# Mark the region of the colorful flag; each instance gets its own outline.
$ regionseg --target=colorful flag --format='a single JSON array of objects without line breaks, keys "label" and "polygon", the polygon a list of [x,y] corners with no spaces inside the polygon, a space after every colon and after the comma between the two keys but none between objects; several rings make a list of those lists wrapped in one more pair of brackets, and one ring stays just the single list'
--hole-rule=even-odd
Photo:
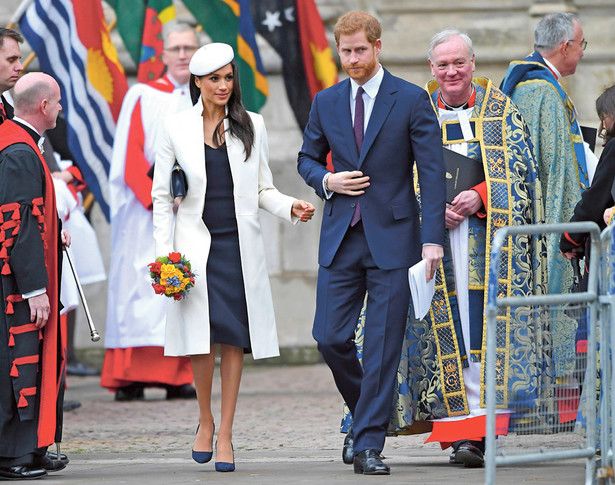
[{"label": "colorful flag", "polygon": [[257,32],[275,49],[282,59],[282,69],[288,99],[300,128],[304,129],[307,123],[312,99],[317,92],[337,82],[337,68],[325,34],[324,25],[313,0],[260,0],[251,4],[252,12]]},{"label": "colorful flag", "polygon": [[126,77],[110,38],[100,0],[81,1],[77,0],[35,0],[20,21],[20,27],[24,36],[38,57],[41,71],[53,76],[59,83],[61,90],[61,102],[68,126],[68,144],[78,166],[107,219],[109,219],[108,192],[108,176],[116,122],[127,87]]},{"label": "colorful flag", "polygon": [[259,111],[264,104],[268,95],[268,86],[264,71],[255,39],[255,33],[249,4],[249,0],[183,0],[184,4],[214,42],[223,42],[232,46],[235,52],[235,59],[238,65],[243,105],[251,111]]},{"label": "colorful flag", "polygon": [[130,56],[138,67],[137,80],[141,82],[149,82],[159,78],[164,74],[165,66],[162,61],[163,41],[162,31],[164,24],[176,18],[173,0],[107,0],[116,13],[118,31]]}]

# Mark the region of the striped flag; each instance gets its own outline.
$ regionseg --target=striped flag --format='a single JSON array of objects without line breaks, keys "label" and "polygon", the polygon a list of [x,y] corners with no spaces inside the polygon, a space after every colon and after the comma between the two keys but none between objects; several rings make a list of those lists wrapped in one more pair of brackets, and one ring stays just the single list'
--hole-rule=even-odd
[{"label": "striped flag", "polygon": [[239,72],[242,101],[247,109],[253,111],[259,111],[264,104],[268,95],[268,86],[264,70],[256,43],[254,27],[251,14],[249,0],[183,0],[183,2],[213,41],[227,43],[233,47]]},{"label": "striped flag", "polygon": [[53,76],[60,85],[62,98],[61,102],[68,126],[68,144],[78,166],[107,219],[110,215],[108,201],[108,177],[116,122],[127,87],[126,77],[110,38],[100,0],[35,0],[20,20],[21,31],[39,59],[41,71]]}]

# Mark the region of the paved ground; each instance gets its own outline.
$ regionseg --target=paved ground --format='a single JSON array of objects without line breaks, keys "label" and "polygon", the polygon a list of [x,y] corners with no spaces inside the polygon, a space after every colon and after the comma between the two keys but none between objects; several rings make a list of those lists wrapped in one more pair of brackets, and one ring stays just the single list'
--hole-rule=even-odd
[{"label": "paved ground", "polygon": [[[352,467],[343,464],[340,459],[343,436],[336,432],[340,420],[341,404],[328,369],[322,365],[290,367],[248,367],[244,374],[234,430],[237,470],[230,474],[215,473],[213,463],[199,465],[191,460],[190,451],[196,425],[197,401],[166,401],[164,390],[147,389],[145,402],[115,403],[112,394],[99,387],[97,378],[70,378],[67,399],[81,400],[82,407],[65,415],[63,451],[68,453],[71,462],[66,469],[44,479],[45,484],[184,484],[200,482],[238,484],[331,484],[372,482],[398,484],[483,483],[485,471],[466,469],[448,464],[448,452],[440,450],[438,445],[423,443],[425,436],[388,438],[384,453],[393,472],[390,477],[366,477],[353,474]],[[584,482],[584,462],[579,459],[551,464],[536,464],[497,469],[497,484],[579,484]],[[567,435],[504,438],[504,445],[519,449],[539,443],[547,448],[556,447],[578,438]],[[214,407],[219,411],[219,382],[215,381]]]}]

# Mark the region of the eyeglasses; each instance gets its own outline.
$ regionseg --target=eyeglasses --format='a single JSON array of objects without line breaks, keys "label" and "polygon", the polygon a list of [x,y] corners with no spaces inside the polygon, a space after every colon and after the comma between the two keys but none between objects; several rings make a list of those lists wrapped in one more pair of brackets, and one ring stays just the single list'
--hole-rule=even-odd
[{"label": "eyeglasses", "polygon": [[[581,48],[584,52],[586,48],[588,43],[587,42],[585,39],[582,39],[580,42],[580,43]],[[567,41],[574,44],[575,42],[574,38]]]},{"label": "eyeglasses", "polygon": [[174,46],[164,50],[174,55],[178,55],[182,50],[187,54],[193,54],[199,48],[196,46]]}]

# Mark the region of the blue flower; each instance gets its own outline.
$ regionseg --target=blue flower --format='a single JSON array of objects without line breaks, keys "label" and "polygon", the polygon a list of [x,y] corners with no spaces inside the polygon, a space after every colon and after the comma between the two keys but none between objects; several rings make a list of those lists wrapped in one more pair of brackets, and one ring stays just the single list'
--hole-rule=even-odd
[{"label": "blue flower", "polygon": [[177,288],[179,288],[181,283],[177,275],[172,277],[167,279],[167,286],[173,286]]}]

